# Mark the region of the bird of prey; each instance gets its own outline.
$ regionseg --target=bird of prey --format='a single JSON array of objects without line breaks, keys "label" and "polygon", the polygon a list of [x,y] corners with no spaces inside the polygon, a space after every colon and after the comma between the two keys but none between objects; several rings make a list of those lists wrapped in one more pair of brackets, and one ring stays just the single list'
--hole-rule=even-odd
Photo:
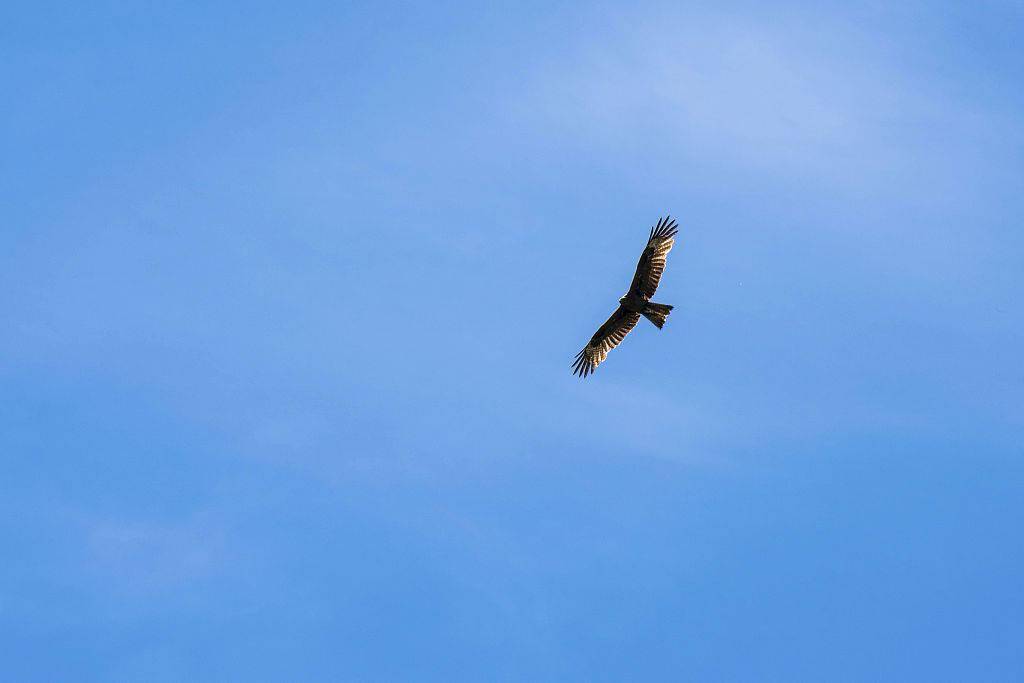
[{"label": "bird of prey", "polygon": [[597,331],[586,346],[577,355],[572,363],[573,373],[581,378],[593,373],[598,365],[605,360],[607,353],[618,345],[637,323],[642,314],[661,330],[673,306],[649,301],[656,291],[665,267],[667,254],[673,247],[677,230],[677,222],[666,215],[651,230],[649,239],[637,265],[634,277],[627,293],[619,299],[619,307]]}]

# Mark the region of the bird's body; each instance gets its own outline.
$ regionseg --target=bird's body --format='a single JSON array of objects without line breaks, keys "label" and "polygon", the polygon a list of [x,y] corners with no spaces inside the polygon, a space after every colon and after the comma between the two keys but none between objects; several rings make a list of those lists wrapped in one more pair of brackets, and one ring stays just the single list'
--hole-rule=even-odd
[{"label": "bird's body", "polygon": [[637,323],[641,314],[661,329],[674,306],[651,302],[665,267],[667,254],[672,249],[678,225],[668,215],[652,227],[648,242],[639,260],[634,277],[628,291],[619,301],[620,306],[598,330],[587,345],[576,357],[572,365],[574,374],[584,377],[592,373],[605,358],[610,350],[619,344]]},{"label": "bird's body", "polygon": [[620,298],[619,303],[627,310],[636,313],[642,313],[646,306],[647,306],[648,300],[638,293],[632,292],[628,292],[627,294]]}]

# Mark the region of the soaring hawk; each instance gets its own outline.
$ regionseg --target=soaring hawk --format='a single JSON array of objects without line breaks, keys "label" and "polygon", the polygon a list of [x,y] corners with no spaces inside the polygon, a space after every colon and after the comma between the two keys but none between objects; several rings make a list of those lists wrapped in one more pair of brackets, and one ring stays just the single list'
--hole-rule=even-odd
[{"label": "soaring hawk", "polygon": [[594,372],[597,366],[604,361],[609,351],[617,346],[637,323],[642,314],[661,330],[673,306],[649,301],[656,291],[665,267],[667,254],[673,247],[677,230],[677,222],[666,215],[651,230],[648,242],[639,260],[633,280],[627,293],[619,299],[619,307],[597,331],[586,346],[577,355],[572,364],[573,374],[584,377]]}]

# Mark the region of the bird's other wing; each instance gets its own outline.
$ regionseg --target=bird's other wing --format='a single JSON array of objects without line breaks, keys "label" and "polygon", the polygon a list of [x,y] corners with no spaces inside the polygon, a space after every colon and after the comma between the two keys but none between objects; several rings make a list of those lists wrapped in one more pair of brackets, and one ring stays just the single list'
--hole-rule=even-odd
[{"label": "bird's other wing", "polygon": [[627,310],[620,306],[598,330],[593,336],[588,344],[577,354],[572,365],[574,374],[583,377],[593,373],[597,366],[604,361],[609,351],[617,346],[638,322],[641,314]]},{"label": "bird's other wing", "polygon": [[654,295],[665,267],[667,254],[673,247],[677,231],[677,224],[675,220],[667,216],[658,221],[657,225],[652,227],[649,240],[638,262],[635,274],[630,287],[630,292],[640,293],[649,300]]}]

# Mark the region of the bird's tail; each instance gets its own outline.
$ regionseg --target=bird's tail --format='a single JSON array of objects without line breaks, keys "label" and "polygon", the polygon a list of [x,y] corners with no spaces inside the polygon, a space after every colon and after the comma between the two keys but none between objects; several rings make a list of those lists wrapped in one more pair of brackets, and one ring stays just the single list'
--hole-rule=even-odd
[{"label": "bird's tail", "polygon": [[674,306],[665,304],[653,303],[647,303],[641,314],[661,330],[667,319]]}]

